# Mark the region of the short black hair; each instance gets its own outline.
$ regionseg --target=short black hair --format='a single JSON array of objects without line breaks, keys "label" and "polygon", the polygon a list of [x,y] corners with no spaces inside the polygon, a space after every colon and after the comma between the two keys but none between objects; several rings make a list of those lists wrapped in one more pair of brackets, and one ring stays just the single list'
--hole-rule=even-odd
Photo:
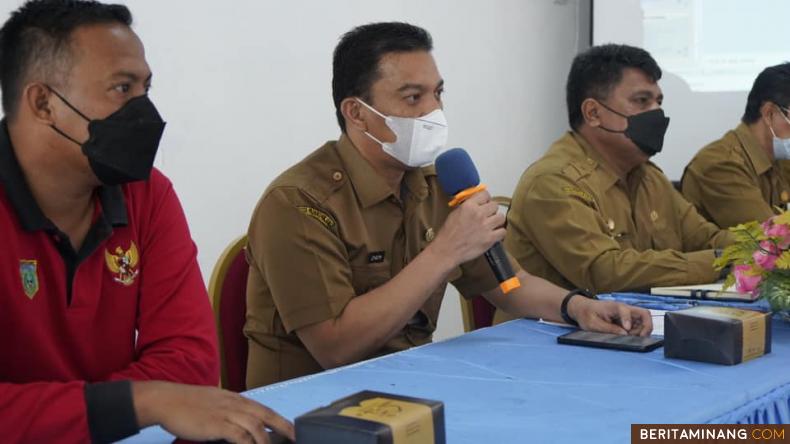
[{"label": "short black hair", "polygon": [[771,102],[785,109],[785,115],[790,107],[790,62],[786,62],[781,64],[765,68],[756,78],[748,97],[746,106],[742,121],[747,124],[752,124],[758,121],[761,117],[760,108],[765,102]]},{"label": "short black hair", "polygon": [[0,29],[0,89],[2,93],[2,110],[7,117],[14,117],[25,83],[32,76],[39,76],[44,80],[55,83],[58,75],[65,76],[71,68],[70,39],[74,31],[80,26],[110,23],[118,23],[128,26],[132,25],[132,15],[126,6],[114,4],[104,4],[90,0],[29,0],[13,13]]},{"label": "short black hair", "polygon": [[636,47],[618,44],[607,44],[593,47],[575,57],[571,66],[566,85],[566,100],[569,123],[572,129],[576,130],[585,122],[581,110],[582,103],[589,98],[601,100],[609,96],[613,89],[622,79],[623,70],[627,68],[636,68],[645,73],[653,82],[657,82],[662,76],[662,72],[656,61],[646,50]]},{"label": "short black hair", "polygon": [[404,22],[382,22],[359,26],[344,34],[334,51],[332,88],[337,120],[341,130],[345,133],[345,119],[342,114],[340,104],[347,97],[359,97],[366,101],[370,101],[370,87],[379,77],[379,62],[384,55],[395,52],[429,51],[433,49],[432,36],[424,29]]}]

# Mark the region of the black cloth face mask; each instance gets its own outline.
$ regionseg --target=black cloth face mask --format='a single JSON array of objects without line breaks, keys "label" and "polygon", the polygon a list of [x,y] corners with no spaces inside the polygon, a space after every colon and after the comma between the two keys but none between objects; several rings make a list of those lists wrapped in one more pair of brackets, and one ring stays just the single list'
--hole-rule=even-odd
[{"label": "black cloth face mask", "polygon": [[90,166],[95,175],[103,184],[111,186],[148,179],[151,172],[165,124],[154,105],[146,94],[131,99],[119,109],[105,119],[91,119],[87,117],[56,91],[50,88],[53,93],[78,115],[88,122],[89,139],[82,144],[52,124],[51,127],[62,136],[80,146],[84,155],[88,158]]},{"label": "black cloth face mask", "polygon": [[627,128],[622,131],[615,130],[601,126],[599,127],[606,131],[614,133],[621,133],[633,141],[640,150],[650,157],[662,152],[664,137],[668,127],[670,119],[665,116],[663,109],[660,108],[632,115],[625,115],[613,109],[601,102],[598,102],[606,109],[620,116],[624,117],[627,121]]}]

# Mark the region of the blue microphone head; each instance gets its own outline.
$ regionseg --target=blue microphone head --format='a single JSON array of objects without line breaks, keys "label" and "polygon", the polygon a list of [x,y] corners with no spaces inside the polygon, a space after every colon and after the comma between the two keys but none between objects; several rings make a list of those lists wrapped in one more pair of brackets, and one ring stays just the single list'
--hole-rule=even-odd
[{"label": "blue microphone head", "polygon": [[462,148],[452,148],[439,155],[435,162],[435,166],[439,183],[443,191],[449,196],[453,196],[462,191],[476,186],[480,184],[480,177],[472,160],[468,153]]}]

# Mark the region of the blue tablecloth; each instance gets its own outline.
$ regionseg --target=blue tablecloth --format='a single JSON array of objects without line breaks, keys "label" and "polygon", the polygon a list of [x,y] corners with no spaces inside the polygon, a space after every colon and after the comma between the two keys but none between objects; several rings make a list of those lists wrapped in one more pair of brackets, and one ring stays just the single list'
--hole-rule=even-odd
[{"label": "blue tablecloth", "polygon": [[[773,353],[743,364],[726,366],[663,358],[663,348],[645,354],[560,345],[555,341],[566,329],[526,320],[517,320],[494,327],[480,330],[452,339],[335,370],[250,391],[246,395],[271,407],[292,419],[305,412],[361,390],[367,389],[444,401],[446,409],[446,428],[449,443],[573,443],[577,442],[630,443],[630,423],[790,423],[790,324],[778,321],[773,324]],[[167,443],[173,439],[159,428],[150,428],[130,440],[139,443]]]}]

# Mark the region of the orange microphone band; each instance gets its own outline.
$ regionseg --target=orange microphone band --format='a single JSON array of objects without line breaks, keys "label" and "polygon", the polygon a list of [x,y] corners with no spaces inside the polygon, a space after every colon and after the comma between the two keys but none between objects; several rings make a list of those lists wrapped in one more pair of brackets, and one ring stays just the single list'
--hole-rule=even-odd
[{"label": "orange microphone band", "polygon": [[486,185],[480,184],[474,187],[458,192],[448,204],[451,208],[459,205],[473,195],[479,192],[487,189]]},{"label": "orange microphone band", "polygon": [[506,294],[515,289],[519,288],[521,285],[520,281],[518,277],[513,277],[499,284],[499,286],[505,295]]}]

